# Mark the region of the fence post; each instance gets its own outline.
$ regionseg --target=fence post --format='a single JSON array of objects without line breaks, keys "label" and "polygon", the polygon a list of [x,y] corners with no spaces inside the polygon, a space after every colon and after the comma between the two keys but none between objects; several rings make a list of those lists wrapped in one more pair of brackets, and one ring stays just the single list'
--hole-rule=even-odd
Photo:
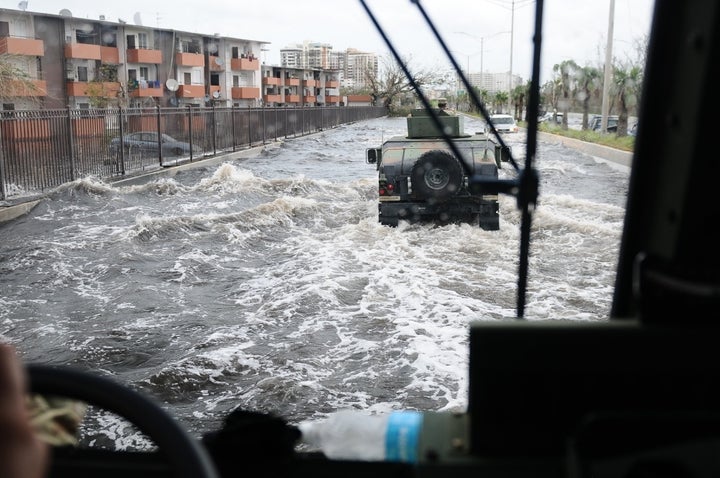
[{"label": "fence post", "polygon": [[192,106],[191,105],[187,105],[188,117],[188,130],[189,134],[190,156],[190,161],[192,161],[193,157],[193,137],[192,130],[193,132],[192,121],[192,109],[191,111]]},{"label": "fence post", "polygon": [[160,106],[159,103],[156,107],[156,121],[157,129],[158,149],[159,153],[158,156],[159,160],[159,164],[162,168],[163,164],[163,157],[162,142],[161,119]]},{"label": "fence post", "polygon": [[0,118],[0,199],[5,200],[7,199],[5,185],[6,181],[5,174],[5,170],[4,149],[2,139],[2,128],[3,120],[4,119]]},{"label": "fence post", "polygon": [[266,144],[266,112],[265,105],[263,102],[262,109],[262,145]]},{"label": "fence post", "polygon": [[125,146],[124,129],[124,125],[123,108],[119,106],[119,124],[120,146],[119,152],[120,156],[120,164],[116,165],[120,173],[124,176],[126,172],[125,165]]},{"label": "fence post", "polygon": [[235,119],[235,106],[233,102],[231,105],[231,129],[232,147],[232,151],[235,152],[236,150],[236,140]]},{"label": "fence post", "polygon": [[74,139],[73,128],[73,124],[71,116],[71,109],[69,105],[66,109],[67,117],[68,136],[69,144],[70,161],[71,171],[71,176],[72,180],[77,179],[76,175],[77,173],[75,163]]},{"label": "fence post", "polygon": [[213,100],[211,104],[212,125],[212,131],[213,151],[213,155],[217,155],[217,141],[216,122],[216,118],[215,101]]}]

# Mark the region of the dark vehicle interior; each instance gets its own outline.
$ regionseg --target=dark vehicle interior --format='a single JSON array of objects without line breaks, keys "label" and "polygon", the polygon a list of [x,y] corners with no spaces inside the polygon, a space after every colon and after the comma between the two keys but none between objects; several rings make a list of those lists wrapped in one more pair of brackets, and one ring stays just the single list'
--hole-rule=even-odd
[{"label": "dark vehicle interior", "polygon": [[[470,332],[470,383],[468,412],[459,416],[427,413],[422,432],[419,464],[327,460],[320,454],[294,451],[298,431],[279,418],[239,412],[223,429],[199,442],[182,430],[156,405],[119,385],[76,371],[30,366],[33,391],[81,399],[125,416],[157,443],[158,452],[127,452],[84,449],[55,449],[52,476],[265,476],[360,477],[407,476],[560,477],[720,477],[720,362],[715,351],[720,333],[720,253],[715,248],[720,242],[714,184],[719,164],[712,151],[710,130],[720,91],[715,85],[720,61],[720,3],[713,0],[656,0],[640,106],[638,127],[610,317],[603,324],[578,321],[531,321],[524,318],[525,286],[528,276],[532,218],[538,194],[538,176],[533,167],[537,137],[539,61],[542,38],[543,0],[537,0],[533,80],[528,109],[527,158],[517,166],[517,179],[474,184],[479,188],[515,195],[522,217],[516,320],[473,323]],[[375,24],[389,46],[390,38]],[[414,1],[421,14],[425,15],[419,1]]]}]

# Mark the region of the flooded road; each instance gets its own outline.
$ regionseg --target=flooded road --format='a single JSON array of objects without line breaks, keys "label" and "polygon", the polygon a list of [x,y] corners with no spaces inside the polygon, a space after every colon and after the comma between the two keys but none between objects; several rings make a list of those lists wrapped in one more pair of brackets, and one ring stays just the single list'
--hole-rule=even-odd
[{"label": "flooded road", "polygon": [[[142,185],[114,187],[91,179],[80,180],[55,192],[28,215],[0,227],[0,334],[15,344],[27,362],[71,365],[109,376],[153,395],[196,436],[217,427],[228,412],[237,407],[276,413],[294,422],[350,406],[386,412],[391,409],[462,410],[467,404],[468,325],[473,321],[513,320],[516,312],[519,235],[519,215],[514,197],[500,196],[500,231],[487,231],[464,224],[439,227],[401,222],[397,229],[378,225],[376,167],[365,163],[364,150],[404,131],[405,118],[379,118],[268,146],[254,156],[178,172],[174,177],[156,177]],[[537,163],[541,181],[539,205],[533,217],[526,315],[528,320],[567,319],[594,321],[608,319],[629,171],[559,145],[539,143]],[[108,417],[95,414],[84,428],[88,440],[109,441],[120,447],[144,446],[144,439]],[[525,134],[506,135],[516,158],[523,160]],[[500,177],[513,177],[509,164]]]}]

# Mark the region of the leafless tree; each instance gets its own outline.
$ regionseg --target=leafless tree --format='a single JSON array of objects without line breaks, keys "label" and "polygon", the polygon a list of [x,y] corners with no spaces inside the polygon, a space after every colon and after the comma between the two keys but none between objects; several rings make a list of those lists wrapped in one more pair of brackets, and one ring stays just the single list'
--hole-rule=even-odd
[{"label": "leafless tree", "polygon": [[[382,100],[384,106],[392,112],[395,104],[408,93],[415,93],[413,86],[405,74],[402,68],[390,54],[381,58],[381,71],[376,75],[371,70],[366,70],[365,80],[368,85],[374,101]],[[416,68],[411,59],[402,59],[406,67],[411,74],[418,88],[440,83],[445,79],[443,74],[437,70],[429,68]]]},{"label": "leafless tree", "polygon": [[30,101],[36,101],[37,97],[31,94],[38,92],[38,88],[27,73],[18,68],[13,60],[14,55],[2,54],[0,57],[0,101],[9,102],[16,97],[23,97]]}]

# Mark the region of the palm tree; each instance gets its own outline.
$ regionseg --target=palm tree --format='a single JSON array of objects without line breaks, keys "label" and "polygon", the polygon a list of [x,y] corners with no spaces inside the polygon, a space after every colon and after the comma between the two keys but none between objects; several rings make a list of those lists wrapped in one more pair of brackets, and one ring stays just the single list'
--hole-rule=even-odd
[{"label": "palm tree", "polygon": [[559,103],[561,111],[563,112],[562,127],[563,131],[568,129],[568,114],[572,101],[572,87],[576,80],[576,74],[579,69],[578,65],[572,60],[566,60],[553,66],[553,71],[559,74],[561,90],[561,99]]},{"label": "palm tree", "polygon": [[617,136],[626,136],[628,128],[628,115],[630,108],[635,108],[642,82],[642,71],[639,66],[630,66],[620,65],[614,67],[613,84],[618,110],[618,115]]},{"label": "palm tree", "polygon": [[507,104],[508,98],[508,93],[499,91],[495,93],[493,98],[495,111],[501,114],[502,110],[502,107]]},{"label": "palm tree", "polygon": [[512,102],[515,104],[514,118],[522,120],[522,113],[524,109],[525,98],[529,89],[530,82],[529,79],[526,85],[519,85],[514,88],[511,93]]},{"label": "palm tree", "polygon": [[602,76],[599,69],[591,66],[587,66],[577,70],[578,90],[579,90],[578,95],[582,105],[582,130],[588,130],[588,119],[590,107],[590,101],[594,92],[598,89],[600,80]]}]

